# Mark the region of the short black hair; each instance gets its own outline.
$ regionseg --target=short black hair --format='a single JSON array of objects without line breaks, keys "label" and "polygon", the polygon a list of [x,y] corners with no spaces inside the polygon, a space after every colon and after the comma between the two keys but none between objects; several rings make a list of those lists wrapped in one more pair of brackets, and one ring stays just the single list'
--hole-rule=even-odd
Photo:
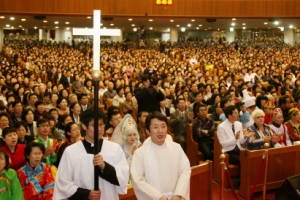
[{"label": "short black hair", "polygon": [[24,157],[26,162],[29,162],[29,158],[28,158],[30,155],[32,151],[32,148],[36,147],[40,148],[40,149],[42,152],[43,155],[45,152],[45,148],[43,144],[36,142],[32,142],[28,144],[25,148],[24,153]]},{"label": "short black hair", "polygon": [[237,108],[233,105],[229,105],[231,106],[226,107],[224,111],[226,117],[228,120],[228,116],[233,114],[233,110],[234,112]]},{"label": "short black hair", "polygon": [[5,151],[1,150],[0,151],[0,156],[1,154],[4,155],[5,161],[5,165],[4,169],[7,169],[5,170],[9,169],[10,164],[9,159],[10,159],[9,156]]},{"label": "short black hair", "polygon": [[17,100],[13,102],[12,106],[14,107],[18,104],[21,104],[23,106],[22,102],[19,100]]},{"label": "short black hair", "polygon": [[[90,108],[86,110],[82,113],[81,117],[82,125],[83,123],[86,127],[88,126],[90,121],[94,120],[95,116],[95,110],[91,108]],[[103,119],[104,124],[105,122],[105,115],[101,109],[97,109],[98,115],[98,119]]]},{"label": "short black hair", "polygon": [[284,95],[280,97],[278,103],[280,107],[282,104],[286,104],[288,98],[289,100],[290,98],[288,95]]},{"label": "short black hair", "polygon": [[22,112],[21,119],[24,121],[26,121],[26,116],[29,112],[33,112],[32,113],[34,116],[34,111],[32,109],[28,108],[24,109]]},{"label": "short black hair", "polygon": [[17,129],[21,128],[19,127],[24,127],[27,133],[28,129],[28,127],[26,123],[22,121],[18,121],[15,125],[14,127]]},{"label": "short black hair", "polygon": [[39,100],[35,102],[35,107],[36,109],[39,105],[43,104],[44,106],[45,104],[43,101]]},{"label": "short black hair", "polygon": [[0,114],[0,118],[4,116],[8,118],[9,121],[10,119],[10,115],[9,114],[5,112],[1,112]]},{"label": "short black hair", "polygon": [[229,98],[229,97],[225,97],[221,99],[220,105],[223,110],[225,105],[230,99]]},{"label": "short black hair", "polygon": [[75,122],[69,122],[65,127],[65,137],[68,139],[70,139],[70,135],[66,133],[68,132],[72,131],[71,130],[72,125],[76,124],[77,125]]},{"label": "short black hair", "polygon": [[168,127],[168,120],[166,116],[161,113],[157,111],[154,112],[149,114],[146,119],[146,128],[149,132],[150,130],[151,120],[154,119],[158,119],[160,121],[164,121]]},{"label": "short black hair", "polygon": [[7,134],[15,132],[16,134],[16,128],[12,127],[7,127],[3,129],[2,133],[2,137],[5,138]]},{"label": "short black hair", "polygon": [[78,98],[79,102],[83,97],[87,96],[86,97],[88,96],[87,93],[83,93],[79,95],[78,94]]},{"label": "short black hair", "polygon": [[48,123],[49,125],[49,120],[45,118],[42,118],[38,120],[37,122],[37,126],[38,128],[41,124]]}]

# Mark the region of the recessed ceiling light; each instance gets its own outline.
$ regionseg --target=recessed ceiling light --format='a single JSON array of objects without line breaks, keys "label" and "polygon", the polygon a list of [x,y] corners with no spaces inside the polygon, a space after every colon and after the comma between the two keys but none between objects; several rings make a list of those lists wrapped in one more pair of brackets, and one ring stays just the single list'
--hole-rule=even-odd
[{"label": "recessed ceiling light", "polygon": [[67,31],[68,30],[71,28],[67,27]]},{"label": "recessed ceiling light", "polygon": [[245,24],[247,23],[242,23],[243,26],[247,25]]},{"label": "recessed ceiling light", "polygon": [[170,28],[168,28],[167,30],[169,33],[170,29]]},{"label": "recessed ceiling light", "polygon": [[185,32],[186,29],[184,28],[186,27],[182,27],[181,30],[183,32]]},{"label": "recessed ceiling light", "polygon": [[218,28],[217,30],[219,31],[221,29]]},{"label": "recessed ceiling light", "polygon": [[187,24],[188,27],[191,27],[191,24]]},{"label": "recessed ceiling light", "polygon": [[201,27],[203,25],[201,24],[197,25]]},{"label": "recessed ceiling light", "polygon": [[172,20],[171,18],[170,22],[174,22],[173,18]]},{"label": "recessed ceiling light", "polygon": [[180,25],[176,25],[176,27],[180,27]]},{"label": "recessed ceiling light", "polygon": [[127,20],[132,21],[132,19],[130,18]]},{"label": "recessed ceiling light", "polygon": [[235,21],[236,19],[237,18],[232,18],[232,21]]},{"label": "recessed ceiling light", "polygon": [[267,25],[269,23],[265,22],[264,21],[264,25]]},{"label": "recessed ceiling light", "polygon": [[37,29],[37,27],[34,27],[34,29]]},{"label": "recessed ceiling light", "polygon": [[26,19],[21,19],[21,21],[26,21]]},{"label": "recessed ceiling light", "polygon": [[152,30],[154,28],[151,27],[148,29]]},{"label": "recessed ceiling light", "polygon": [[1,19],[4,19],[6,17],[4,16],[0,16]]},{"label": "recessed ceiling light", "polygon": [[19,25],[20,29],[22,26],[23,25]]},{"label": "recessed ceiling light", "polygon": [[149,19],[150,22],[154,21],[152,20],[154,19]]},{"label": "recessed ceiling light", "polygon": [[133,26],[135,26],[135,24],[130,25]]},{"label": "recessed ceiling light", "polygon": [[45,20],[42,22],[46,23],[49,21]]},{"label": "recessed ceiling light", "polygon": [[6,27],[10,27],[10,25],[8,24],[6,24]]},{"label": "recessed ceiling light", "polygon": [[55,28],[59,28],[57,25]]},{"label": "recessed ceiling light", "polygon": [[59,24],[59,22],[57,21],[53,22],[56,24]]},{"label": "recessed ceiling light", "polygon": [[102,22],[101,24],[100,22],[100,26],[103,26]]},{"label": "recessed ceiling light", "polygon": [[235,26],[235,23],[231,23],[232,26]]},{"label": "recessed ceiling light", "polygon": [[199,27],[195,28],[198,30],[199,30]]},{"label": "recessed ceiling light", "polygon": [[134,30],[136,33],[137,29],[138,28],[133,28],[133,32]]},{"label": "recessed ceiling light", "polygon": [[91,19],[91,16],[87,16],[87,19]]},{"label": "recessed ceiling light", "polygon": [[12,25],[11,29],[15,28],[13,27]]},{"label": "recessed ceiling light", "polygon": [[65,24],[69,24],[69,22],[65,22]]},{"label": "recessed ceiling light", "polygon": [[231,26],[230,31],[233,32],[234,30],[233,26],[232,28]]},{"label": "recessed ceiling light", "polygon": [[293,25],[290,25],[289,28],[292,29],[293,27]]},{"label": "recessed ceiling light", "polygon": [[243,27],[244,31],[246,28],[247,27]]},{"label": "recessed ceiling light", "polygon": [[196,21],[194,20],[196,19],[191,19],[192,22]]},{"label": "recessed ceiling light", "polygon": [[274,24],[277,25],[279,24],[279,21],[275,21]]},{"label": "recessed ceiling light", "polygon": [[110,23],[110,26],[114,26],[113,22],[111,25]]},{"label": "recessed ceiling light", "polygon": [[207,31],[207,29],[203,29],[206,31]]},{"label": "recessed ceiling light", "polygon": [[15,18],[14,17],[10,17],[10,20],[15,20]]}]

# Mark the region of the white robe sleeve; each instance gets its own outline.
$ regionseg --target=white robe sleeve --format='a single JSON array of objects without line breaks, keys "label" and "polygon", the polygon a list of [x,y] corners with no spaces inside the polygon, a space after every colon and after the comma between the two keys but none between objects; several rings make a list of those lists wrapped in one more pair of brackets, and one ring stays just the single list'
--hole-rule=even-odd
[{"label": "white robe sleeve", "polygon": [[182,199],[187,200],[191,199],[190,198],[190,182],[191,172],[190,163],[187,157],[182,149],[180,149],[181,154],[180,157],[180,162],[181,164],[180,169],[181,173],[180,175],[174,192],[173,195],[177,195],[182,197]]},{"label": "white robe sleeve", "polygon": [[53,199],[58,200],[66,199],[73,195],[77,190],[79,187],[71,180],[73,180],[72,175],[72,168],[68,151],[66,149],[61,159],[58,170],[56,176],[55,185],[54,190]]},{"label": "white robe sleeve", "polygon": [[132,160],[130,171],[131,171],[131,179],[134,191],[136,196],[138,200],[157,200],[161,198],[163,194],[149,184],[147,182],[144,176],[145,172],[145,168],[143,160],[143,155],[141,149],[137,149],[134,154]]}]

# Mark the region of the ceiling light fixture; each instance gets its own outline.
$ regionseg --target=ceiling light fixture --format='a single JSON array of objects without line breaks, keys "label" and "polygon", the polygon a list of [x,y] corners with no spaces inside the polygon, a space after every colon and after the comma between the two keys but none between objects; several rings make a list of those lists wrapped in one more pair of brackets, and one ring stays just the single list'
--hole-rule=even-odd
[{"label": "ceiling light fixture", "polygon": [[130,25],[133,26],[135,26],[135,24]]},{"label": "ceiling light fixture", "polygon": [[42,22],[46,23],[49,21],[45,20]]},{"label": "ceiling light fixture", "polygon": [[69,24],[69,22],[65,22],[65,24]]},{"label": "ceiling light fixture", "polygon": [[290,25],[289,28],[292,29],[293,29],[293,25]]},{"label": "ceiling light fixture", "polygon": [[4,19],[6,17],[4,16],[0,16],[1,19]]},{"label": "ceiling light fixture", "polygon": [[10,27],[10,25],[8,24],[6,24],[6,27]]},{"label": "ceiling light fixture", "polygon": [[236,19],[237,18],[232,18],[232,21],[235,21]]},{"label": "ceiling light fixture", "polygon": [[132,19],[130,18],[127,20],[132,21]]},{"label": "ceiling light fixture", "polygon": [[21,19],[21,21],[26,21],[26,19]]},{"label": "ceiling light fixture", "polygon": [[110,23],[110,26],[114,26],[113,22],[111,25]]},{"label": "ceiling light fixture", "polygon": [[176,25],[176,27],[180,27],[180,25]]},{"label": "ceiling light fixture", "polygon": [[55,21],[54,24],[59,24],[59,22],[57,21]]},{"label": "ceiling light fixture", "polygon": [[279,21],[275,21],[274,24],[277,25],[279,24]]},{"label": "ceiling light fixture", "polygon": [[195,19],[191,19],[192,22],[195,22]]},{"label": "ceiling light fixture", "polygon": [[148,29],[152,30],[154,28],[151,27]]},{"label": "ceiling light fixture", "polygon": [[15,20],[15,18],[14,17],[10,17],[10,20]]},{"label": "ceiling light fixture", "polygon": [[91,19],[91,16],[87,16],[87,19]]},{"label": "ceiling light fixture", "polygon": [[137,29],[138,28],[133,28],[133,32],[134,30],[136,33]]},{"label": "ceiling light fixture", "polygon": [[172,20],[171,18],[170,22],[174,22],[173,18]]},{"label": "ceiling light fixture", "polygon": [[201,27],[203,25],[201,24],[197,25]]},{"label": "ceiling light fixture", "polygon": [[233,26],[232,28],[231,26],[230,31],[233,32],[234,30]]},{"label": "ceiling light fixture", "polygon": [[265,22],[264,21],[264,25],[267,25],[269,23]]},{"label": "ceiling light fixture", "polygon": [[152,20],[154,19],[149,19],[150,22],[154,21]]},{"label": "ceiling light fixture", "polygon": [[231,23],[232,26],[235,26],[235,23]]},{"label": "ceiling light fixture", "polygon": [[181,30],[183,32],[185,32],[186,29],[184,28],[186,27],[182,27]]},{"label": "ceiling light fixture", "polygon": [[191,24],[187,24],[188,27],[191,27]]}]

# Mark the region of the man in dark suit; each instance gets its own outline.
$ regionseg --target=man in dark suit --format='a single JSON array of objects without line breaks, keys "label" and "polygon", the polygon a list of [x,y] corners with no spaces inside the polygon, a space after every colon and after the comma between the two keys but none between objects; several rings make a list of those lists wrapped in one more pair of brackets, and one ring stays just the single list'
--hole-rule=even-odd
[{"label": "man in dark suit", "polygon": [[71,84],[72,84],[74,80],[72,76],[71,77],[71,73],[70,70],[68,70],[65,75],[62,76],[59,82],[60,83],[64,86],[65,89],[68,89],[70,83]]},{"label": "man in dark suit", "polygon": [[61,68],[58,68],[56,72],[54,74],[54,85],[58,84],[60,80],[63,75],[62,74]]},{"label": "man in dark suit", "polygon": [[81,106],[81,108],[82,112],[91,107],[89,106],[88,101],[88,97],[86,93],[82,93],[84,94],[79,95],[78,100]]},{"label": "man in dark suit", "polygon": [[167,117],[171,116],[170,115],[170,109],[166,107],[166,100],[165,99],[161,101],[160,102],[160,112]]},{"label": "man in dark suit", "polygon": [[172,128],[175,136],[174,141],[180,144],[184,151],[186,150],[186,124],[192,122],[192,115],[189,115],[187,111],[186,113],[186,107],[185,100],[182,98],[178,98],[177,103],[177,107],[176,111],[172,112],[170,117],[171,117],[170,121],[170,125]]}]

